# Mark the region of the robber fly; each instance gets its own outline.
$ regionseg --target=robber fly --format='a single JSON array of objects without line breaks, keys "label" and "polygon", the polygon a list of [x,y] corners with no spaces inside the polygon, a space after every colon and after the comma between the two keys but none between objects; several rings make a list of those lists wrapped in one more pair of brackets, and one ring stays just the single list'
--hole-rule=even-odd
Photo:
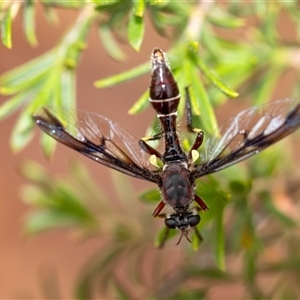
[{"label": "robber fly", "polygon": [[[192,127],[191,108],[188,91],[186,89],[187,126],[189,131],[195,133],[195,139],[189,151],[184,152],[180,143],[177,130],[177,110],[180,99],[180,93],[176,82],[171,72],[166,55],[162,50],[155,48],[152,53],[151,60],[152,72],[149,90],[149,100],[156,112],[161,126],[160,132],[151,137],[137,139],[120,125],[98,114],[80,111],[74,111],[64,108],[42,107],[33,116],[35,123],[46,133],[61,143],[102,164],[118,171],[137,178],[146,180],[158,185],[162,198],[152,213],[154,217],[164,217],[167,230],[162,245],[166,239],[169,229],[178,229],[181,233],[178,245],[183,235],[189,240],[188,233],[191,228],[195,229],[196,234],[201,238],[196,226],[200,221],[199,211],[205,211],[209,209],[202,198],[195,193],[195,180],[201,177],[219,171],[245,159],[259,152],[283,138],[297,129],[300,125],[300,104],[290,99],[274,102],[258,107],[253,107],[241,112],[221,125],[218,129],[218,135],[204,137],[204,131]],[[164,151],[160,152],[148,144],[149,140],[164,139]],[[155,164],[156,158],[162,162],[162,166]]]}]

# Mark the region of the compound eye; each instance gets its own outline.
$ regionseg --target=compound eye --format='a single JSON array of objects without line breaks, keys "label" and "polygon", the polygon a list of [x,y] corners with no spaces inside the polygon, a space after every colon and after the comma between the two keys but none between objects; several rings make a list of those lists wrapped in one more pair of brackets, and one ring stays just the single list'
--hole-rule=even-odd
[{"label": "compound eye", "polygon": [[171,218],[173,217],[165,219],[165,224],[168,228],[175,229],[176,229],[176,223],[177,223],[175,219],[176,218]]},{"label": "compound eye", "polygon": [[200,220],[200,216],[198,215],[193,215],[189,217],[188,220],[188,224],[192,227],[197,226],[195,225],[199,224]]}]

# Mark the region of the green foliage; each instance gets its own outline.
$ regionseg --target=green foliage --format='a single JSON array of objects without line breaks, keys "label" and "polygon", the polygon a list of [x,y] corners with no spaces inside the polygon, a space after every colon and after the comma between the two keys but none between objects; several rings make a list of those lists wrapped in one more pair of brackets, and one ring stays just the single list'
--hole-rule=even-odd
[{"label": "green foliage", "polygon": [[[80,193],[80,189],[75,191],[73,186],[69,183],[67,184],[62,180],[54,180],[49,181],[50,174],[40,166],[33,162],[28,162],[22,165],[21,170],[24,176],[29,179],[32,183],[23,187],[21,191],[21,195],[28,204],[36,207],[37,210],[29,214],[25,222],[26,226],[23,228],[27,234],[35,234],[45,230],[56,228],[70,227],[74,228],[78,227],[84,231],[91,233],[97,225],[97,219],[87,207],[88,202],[82,203],[82,199],[79,197]],[[73,171],[82,171],[77,168],[73,165]]]},{"label": "green foliage", "polygon": [[[224,286],[233,288],[242,282],[245,288],[244,297],[254,299],[270,299],[299,298],[300,261],[299,252],[299,212],[296,205],[297,198],[287,191],[278,190],[277,181],[290,182],[292,161],[282,157],[288,154],[288,143],[282,143],[250,160],[247,165],[238,165],[213,176],[208,176],[197,185],[196,191],[208,204],[210,211],[201,213],[202,220],[198,227],[204,240],[195,235],[191,236],[192,246],[184,242],[174,249],[174,231],[170,234],[166,250],[153,252],[153,240],[158,246],[165,237],[165,228],[158,232],[155,224],[160,222],[150,217],[150,209],[161,199],[157,190],[145,191],[139,197],[150,206],[138,203],[127,177],[113,173],[114,187],[118,196],[118,211],[101,191],[86,170],[76,163],[71,166],[70,176],[55,177],[32,161],[22,165],[21,170],[30,183],[22,188],[21,197],[34,209],[24,220],[24,231],[29,234],[36,234],[46,230],[65,228],[75,230],[85,237],[96,235],[104,239],[106,245],[96,251],[80,274],[74,290],[74,297],[81,299],[97,298],[97,289],[101,288],[101,296],[124,299],[208,299],[215,287]],[[24,106],[13,131],[10,144],[13,150],[20,151],[29,143],[33,135],[32,112],[36,107],[49,104],[76,107],[76,70],[86,45],[86,38],[94,23],[98,26],[99,37],[109,56],[122,63],[126,58],[115,37],[127,40],[134,50],[139,51],[143,42],[147,37],[146,16],[157,33],[173,41],[168,53],[170,64],[182,93],[189,87],[193,111],[194,125],[210,133],[217,124],[214,108],[225,103],[226,99],[239,96],[251,98],[253,104],[260,104],[270,99],[284,72],[292,69],[299,78],[298,49],[300,34],[300,13],[296,1],[255,1],[247,4],[229,0],[227,4],[210,1],[189,2],[152,0],[134,1],[113,0],[71,1],[43,1],[38,4],[45,6],[45,14],[50,24],[57,22],[55,7],[78,10],[78,17],[56,46],[41,56],[0,76],[0,92],[11,97],[0,106],[0,120]],[[36,1],[1,1],[0,6],[1,43],[8,48],[12,47],[12,24],[17,14],[22,10],[25,37],[30,45],[37,46],[35,18]],[[111,87],[142,75],[150,71],[148,61],[132,69],[94,82],[97,88]],[[277,30],[283,10],[296,32],[293,42],[287,43]],[[148,108],[147,90],[128,111],[133,115]],[[42,149],[49,158],[53,153],[56,143],[42,135]],[[266,274],[274,279],[267,289],[259,282]],[[184,115],[184,98],[179,107],[179,118]],[[157,123],[156,119],[148,131],[156,133]],[[295,82],[290,93],[300,93]],[[192,136],[187,136],[185,143],[190,145]],[[172,259],[179,254],[180,260]]]}]

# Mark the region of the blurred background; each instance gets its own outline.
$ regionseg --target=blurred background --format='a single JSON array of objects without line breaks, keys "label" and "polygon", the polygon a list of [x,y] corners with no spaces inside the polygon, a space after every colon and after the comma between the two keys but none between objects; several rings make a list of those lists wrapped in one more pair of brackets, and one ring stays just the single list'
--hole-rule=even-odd
[{"label": "blurred background", "polygon": [[[0,214],[0,263],[2,271],[0,273],[0,297],[20,299],[27,297],[40,297],[39,284],[46,270],[54,271],[57,275],[60,282],[62,298],[69,298],[71,289],[78,272],[92,253],[101,245],[101,241],[98,237],[87,240],[83,243],[74,238],[66,230],[48,232],[31,238],[26,237],[22,232],[22,222],[29,207],[20,200],[20,188],[26,181],[20,174],[19,169],[21,163],[28,159],[34,159],[55,174],[64,174],[67,170],[71,159],[81,160],[91,172],[95,179],[110,197],[115,197],[110,177],[112,172],[107,168],[93,162],[62,146],[58,146],[57,152],[51,161],[47,161],[42,152],[37,138],[23,151],[15,155],[10,148],[8,143],[17,115],[14,114],[1,123],[0,129],[3,142],[1,147]],[[88,39],[88,46],[80,63],[77,78],[77,89],[78,107],[85,110],[96,112],[120,123],[137,137],[143,136],[147,127],[154,116],[154,112],[150,110],[142,114],[134,116],[129,116],[128,111],[138,97],[145,91],[149,81],[149,74],[119,87],[103,90],[96,89],[93,84],[95,80],[120,72],[149,60],[152,49],[157,46],[167,50],[169,42],[149,30],[147,40],[143,45],[140,53],[137,53],[128,46],[122,45],[124,52],[128,54],[129,58],[125,64],[114,62],[104,51],[99,40],[96,27],[91,30]],[[58,9],[59,23],[57,27],[53,27],[46,22],[41,5],[37,5],[38,10],[36,16],[38,45],[35,49],[29,45],[24,36],[22,29],[21,14],[17,16],[12,28],[13,34],[13,49],[6,49],[2,44],[0,48],[0,74],[20,65],[42,54],[58,43],[61,36],[69,27],[78,15],[77,11]],[[140,189],[151,185],[140,181],[132,179],[133,184]],[[1,104],[8,98],[1,95]],[[36,128],[37,135],[42,133]],[[131,198],[137,197],[138,191]],[[142,205],[137,200],[135,205]]]},{"label": "blurred background", "polygon": [[[36,128],[36,134],[32,142],[22,151],[16,154],[11,149],[9,142],[13,127],[18,117],[17,113],[13,114],[1,122],[0,129],[2,141],[0,160],[0,267],[0,298],[20,299],[29,298],[44,298],[48,297],[65,299],[74,297],[74,291],[83,270],[89,270],[87,264],[95,254],[109,253],[105,245],[110,238],[105,235],[85,235],[70,229],[52,230],[30,237],[24,233],[24,218],[32,208],[21,200],[22,187],[28,183],[20,170],[26,161],[33,160],[42,165],[53,176],[61,179],[68,178],[72,162],[79,161],[86,167],[94,181],[105,194],[107,199],[116,205],[117,216],[127,213],[133,222],[132,228],[148,241],[144,246],[149,250],[141,265],[142,281],[135,279],[135,285],[117,285],[125,286],[123,297],[119,289],[119,299],[125,299],[127,295],[137,295],[137,298],[148,298],[157,272],[157,295],[164,295],[168,299],[168,290],[177,285],[183,288],[201,286],[205,290],[206,284],[210,287],[208,299],[238,299],[249,296],[243,275],[237,280],[245,249],[231,253],[225,258],[231,274],[228,278],[222,273],[201,274],[186,285],[180,274],[179,270],[185,265],[193,266],[199,263],[210,265],[214,260],[211,253],[200,250],[198,254],[194,254],[189,244],[184,241],[178,246],[174,248],[175,240],[170,240],[163,250],[154,249],[154,238],[164,222],[152,219],[151,213],[154,206],[147,205],[137,200],[140,193],[153,186],[149,183],[117,175],[109,169],[86,158],[59,144],[50,162],[45,157],[39,144],[40,130]],[[87,46],[81,58],[76,74],[76,94],[79,109],[96,112],[121,124],[137,137],[142,137],[155,115],[151,108],[136,115],[129,115],[128,111],[147,88],[149,81],[149,73],[118,86],[106,89],[96,89],[93,84],[96,80],[110,76],[147,62],[154,47],[159,47],[167,52],[172,45],[171,40],[158,34],[154,29],[148,17],[146,17],[146,33],[140,51],[136,52],[125,43],[119,45],[128,57],[127,62],[119,63],[111,59],[104,50],[99,39],[96,26],[92,26],[87,39]],[[59,22],[57,26],[51,26],[45,19],[42,5],[37,4],[36,9],[36,32],[38,43],[36,47],[31,47],[24,36],[22,18],[20,12],[15,18],[12,29],[13,46],[10,50],[0,44],[0,75],[44,53],[56,45],[77,17],[79,11],[57,8]],[[273,177],[274,181],[263,181],[258,178],[258,186],[268,183],[279,186],[277,201],[287,198],[283,212],[293,219],[300,214],[282,190],[291,185],[296,196],[296,188],[299,177],[299,158],[295,158],[293,170],[280,172],[278,166]],[[265,93],[272,99],[280,99],[291,96],[291,88],[295,83],[295,70],[284,70],[276,83],[272,87],[272,93]],[[245,91],[245,100],[221,104],[216,110],[218,119],[223,120],[250,105],[249,96]],[[291,43],[296,33],[294,24],[289,20],[288,12],[282,12],[277,21],[278,35],[284,39],[286,43]],[[222,35],[234,39],[250,40],[244,27],[233,30],[229,33],[217,28]],[[258,282],[259,286],[275,284],[285,270],[280,270],[280,276],[261,275]],[[283,257],[288,257],[288,253],[283,254],[277,249],[281,246],[277,244],[268,252],[264,252],[264,256],[273,255],[274,261]],[[289,273],[290,282],[295,282],[299,275],[299,261],[297,257],[294,264],[294,274]],[[246,27],[257,22],[255,15],[245,16]],[[126,279],[127,269],[121,264],[119,281]],[[95,298],[105,298],[106,293],[98,288]],[[293,184],[282,182],[288,172]],[[131,199],[128,203],[117,204],[120,198]],[[257,220],[261,227],[266,226],[257,215],[253,220]],[[0,94],[0,104],[5,102],[8,97]],[[121,193],[115,188],[119,181],[121,185]],[[139,223],[134,223],[134,217],[139,214]],[[293,151],[296,142],[289,142]],[[139,224],[141,218],[150,219]],[[299,227],[293,227],[297,236]],[[228,215],[224,222],[235,215]],[[225,282],[216,281],[226,277]],[[248,87],[243,86],[242,94]],[[280,146],[276,151],[283,152]],[[228,229],[232,235],[230,223]],[[130,185],[126,187],[127,179]],[[290,215],[294,210],[295,216]],[[294,251],[300,250],[295,246]],[[126,263],[126,254],[123,259]],[[165,269],[159,270],[162,265]]]}]

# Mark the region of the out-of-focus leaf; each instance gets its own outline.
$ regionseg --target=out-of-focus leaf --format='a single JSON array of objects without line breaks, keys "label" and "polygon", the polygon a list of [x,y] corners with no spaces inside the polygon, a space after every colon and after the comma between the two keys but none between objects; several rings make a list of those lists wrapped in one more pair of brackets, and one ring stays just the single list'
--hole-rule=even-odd
[{"label": "out-of-focus leaf", "polygon": [[0,92],[3,94],[13,94],[18,92],[26,88],[34,86],[43,74],[44,74],[51,68],[55,68],[57,67],[56,63],[59,61],[60,57],[58,51],[52,50],[37,58],[14,69],[6,73],[0,77]]},{"label": "out-of-focus leaf", "polygon": [[174,295],[170,297],[167,298],[170,300],[180,300],[195,299],[199,300],[204,299],[206,299],[207,291],[204,287],[203,289],[198,289],[194,290],[192,289],[184,290],[180,290]]},{"label": "out-of-focus leaf", "polygon": [[134,104],[129,110],[128,113],[132,115],[137,114],[145,110],[149,105],[149,92],[147,89],[142,95]]},{"label": "out-of-focus leaf", "polygon": [[24,231],[27,234],[34,235],[50,229],[63,227],[66,226],[70,226],[71,224],[66,220],[64,216],[60,216],[52,212],[46,211],[40,211],[36,212],[32,212],[25,218],[25,222]]},{"label": "out-of-focus leaf", "polygon": [[98,80],[93,84],[98,88],[105,88],[119,84],[127,81],[142,75],[148,72],[149,70],[149,63],[145,63],[128,71],[123,72],[106,78],[104,79]]},{"label": "out-of-focus leaf", "polygon": [[125,175],[119,172],[117,172],[113,170],[111,170],[111,174],[114,185],[119,187],[119,189],[116,189],[115,193],[116,192],[120,201],[120,202],[124,204],[124,206],[127,206],[133,199],[132,195],[134,194],[134,190],[131,185],[129,181],[130,181],[129,176],[125,176]]},{"label": "out-of-focus leaf", "polygon": [[[26,217],[24,221],[25,226],[24,227],[26,234],[34,235],[46,230],[63,228],[70,227],[75,227],[77,226],[84,230],[84,226],[89,226],[96,224],[94,220],[88,214],[84,215],[85,210],[73,210],[67,209],[63,209],[63,207],[59,207],[61,203],[57,203],[58,207],[41,208],[37,211],[29,213]],[[72,205],[76,204],[73,201]]]},{"label": "out-of-focus leaf", "polygon": [[59,21],[59,19],[57,15],[55,10],[51,7],[47,6],[45,8],[45,14],[46,18],[49,23],[50,24],[56,26],[54,25],[58,25]]},{"label": "out-of-focus leaf", "polygon": [[33,1],[32,0],[28,0],[25,4],[23,10],[23,23],[26,37],[29,43],[33,46],[37,46],[39,44],[38,43],[35,32],[35,5]]},{"label": "out-of-focus leaf", "polygon": [[[299,98],[300,92],[300,87],[298,84],[294,86],[292,90],[291,97],[297,99],[298,96]],[[300,74],[298,73],[296,78],[296,82],[299,82],[300,78]]]},{"label": "out-of-focus leaf", "polygon": [[245,275],[247,284],[248,284],[251,286],[253,286],[256,275],[256,265],[257,255],[252,251],[247,251],[245,254]]},{"label": "out-of-focus leaf", "polygon": [[145,8],[146,5],[145,0],[139,0],[141,1],[137,1],[133,2],[134,8],[134,15],[141,17],[143,17],[144,16]]},{"label": "out-of-focus leaf", "polygon": [[200,224],[200,228],[205,227],[207,222],[212,219],[214,226],[214,238],[212,241],[214,245],[215,260],[217,265],[220,270],[225,270],[225,233],[223,216],[225,207],[229,200],[231,196],[226,192],[220,189],[220,184],[210,175],[205,183],[204,181],[198,182],[195,192],[207,203],[209,207],[209,211],[201,213],[202,220]]},{"label": "out-of-focus leaf", "polygon": [[217,76],[217,75],[213,73],[213,71],[208,68],[203,61],[203,60],[200,59],[197,54],[191,53],[192,54],[192,58],[194,62],[200,69],[209,80],[219,89],[226,95],[229,97],[234,98],[238,97],[238,93],[235,91],[226,86]]},{"label": "out-of-focus leaf", "polygon": [[229,187],[231,192],[236,195],[242,195],[246,194],[250,191],[251,187],[251,180],[245,180],[242,178],[238,179],[233,179],[229,180]]},{"label": "out-of-focus leaf", "polygon": [[[168,229],[167,227],[164,227],[157,235],[155,239],[155,245],[156,247],[160,247],[164,241],[166,236],[166,233]],[[164,242],[166,242],[175,236],[178,232],[175,230],[169,230],[168,233],[167,240]]]},{"label": "out-of-focus leaf", "polygon": [[149,0],[149,4],[152,5],[161,5],[165,6],[169,4],[170,2],[170,0]]},{"label": "out-of-focus leaf", "polygon": [[0,105],[0,119],[3,119],[7,117],[20,107],[23,104],[27,101],[30,100],[31,95],[35,93],[31,90],[30,90],[26,93],[20,93],[13,97],[8,100]]},{"label": "out-of-focus leaf", "polygon": [[31,185],[26,187],[22,190],[21,194],[25,202],[30,203],[40,209],[28,217],[25,222],[25,226],[27,233],[34,234],[49,229],[70,226],[75,226],[83,230],[87,230],[91,231],[97,225],[97,221],[93,215],[81,201],[76,194],[76,190],[66,182],[51,178],[47,171],[35,163],[29,162],[23,164],[21,170],[23,174],[35,184],[35,186]]},{"label": "out-of-focus leaf", "polygon": [[1,28],[1,37],[3,45],[10,49],[12,46],[12,38],[11,34],[12,20],[11,11],[12,10],[8,9],[3,18],[0,24]]},{"label": "out-of-focus leaf", "polygon": [[216,180],[210,175],[206,181],[198,181],[195,192],[198,195],[206,202],[210,210],[206,212],[200,212],[201,217],[201,221],[198,227],[201,229],[207,225],[207,223],[211,221],[216,222],[216,219],[221,217],[225,206],[227,205],[231,196],[227,191],[221,189],[220,185],[217,180]]},{"label": "out-of-focus leaf", "polygon": [[86,4],[86,1],[78,0],[66,1],[48,0],[41,0],[44,4],[49,6],[53,5],[54,7],[57,6],[64,8],[71,8],[75,9],[80,8]]},{"label": "out-of-focus leaf", "polygon": [[47,159],[50,159],[53,155],[56,148],[57,144],[56,140],[52,138],[46,134],[42,134],[41,139],[41,146],[44,154]]},{"label": "out-of-focus leaf", "polygon": [[41,292],[42,298],[45,299],[58,299],[62,298],[61,293],[59,288],[59,284],[58,273],[56,269],[55,270],[50,267],[45,270],[42,271],[40,275],[38,280]]},{"label": "out-of-focus leaf", "polygon": [[266,71],[263,76],[260,80],[259,85],[254,92],[253,98],[254,102],[252,102],[256,105],[260,105],[271,99],[271,97],[280,77],[282,76],[284,70],[283,66],[270,66],[269,70]]},{"label": "out-of-focus leaf", "polygon": [[230,274],[223,271],[218,268],[212,268],[214,267],[209,268],[209,267],[200,268],[197,266],[190,266],[189,268],[185,268],[185,271],[188,277],[191,278],[208,278],[212,279],[225,280],[230,281],[234,279]]},{"label": "out-of-focus leaf", "polygon": [[264,37],[271,45],[275,45],[277,42],[279,37],[278,30],[276,30],[277,22],[279,15],[280,8],[275,3],[269,2],[268,5],[267,10],[268,18],[262,17],[263,22],[261,28],[261,32],[264,36]]},{"label": "out-of-focus leaf", "polygon": [[268,10],[268,6],[267,2],[261,1],[256,1],[252,4],[254,4],[254,7],[256,15],[261,18],[265,18],[266,15]]},{"label": "out-of-focus leaf", "polygon": [[24,203],[28,205],[33,206],[38,209],[42,209],[48,204],[46,204],[48,199],[47,195],[44,194],[44,190],[40,187],[34,184],[27,184],[23,186],[22,186],[20,190],[20,194],[23,199]]},{"label": "out-of-focus leaf", "polygon": [[225,250],[225,232],[223,215],[225,206],[223,204],[222,208],[224,209],[219,209],[216,214],[215,226],[216,230],[216,234],[215,253],[216,265],[221,269],[219,270],[225,271],[226,267]]},{"label": "out-of-focus leaf", "polygon": [[132,229],[127,226],[123,224],[117,224],[119,225],[114,226],[113,236],[115,240],[115,241],[122,242],[127,242],[129,243],[133,236],[134,238],[134,233]]},{"label": "out-of-focus leaf", "polygon": [[192,247],[194,251],[198,251],[200,246],[202,242],[203,241],[201,236],[200,236],[193,230],[194,232],[192,233],[191,242]]},{"label": "out-of-focus leaf", "polygon": [[76,103],[76,97],[75,93],[76,87],[75,89],[76,84],[75,79],[75,74],[74,70],[66,69],[62,72],[61,77],[61,93],[62,105],[66,107],[75,107]]},{"label": "out-of-focus leaf", "polygon": [[[128,31],[128,39],[131,46],[137,51],[139,51],[143,40],[145,30],[145,26],[143,17],[137,15],[133,12],[130,16],[129,18]],[[134,3],[139,3],[139,1],[138,1]]]},{"label": "out-of-focus leaf", "polygon": [[71,69],[75,69],[77,66],[79,62],[79,57],[81,53],[81,51],[85,49],[86,48],[86,44],[82,41],[78,41],[71,46],[69,48],[64,59],[64,63],[67,68]]},{"label": "out-of-focus leaf", "polygon": [[295,271],[299,272],[300,264],[300,258],[297,252],[297,255],[289,257],[276,263],[272,263],[272,264],[269,263],[265,265],[261,265],[260,268],[262,270],[265,272],[272,272],[281,271],[285,271],[289,269],[295,270]]},{"label": "out-of-focus leaf", "polygon": [[[184,64],[184,72],[190,79],[190,89],[189,89],[192,107],[193,114],[199,116],[199,121],[201,121],[201,126],[199,127],[207,132],[213,132],[214,128],[217,128],[217,122],[212,105],[211,104],[205,89],[202,83],[196,68],[192,66],[190,62]],[[194,126],[198,126],[196,123]]]},{"label": "out-of-focus leaf", "polygon": [[97,5],[98,5],[97,9],[101,9],[102,6],[112,5],[116,3],[120,2],[120,0],[91,0],[91,2],[96,4]]},{"label": "out-of-focus leaf", "polygon": [[31,181],[36,182],[34,183],[42,184],[43,182],[47,182],[47,181],[50,176],[50,175],[42,166],[37,163],[33,161],[25,161],[21,166],[20,172],[21,170],[22,175]]},{"label": "out-of-focus leaf", "polygon": [[111,206],[110,198],[99,188],[99,182],[93,178],[93,177],[88,171],[86,167],[82,164],[76,160],[71,162],[71,167],[70,165],[72,179],[74,180],[78,187],[78,192],[82,197],[86,197],[92,205],[99,208],[103,212],[108,211]]},{"label": "out-of-focus leaf", "polygon": [[229,13],[225,10],[218,6],[214,6],[214,8],[213,8],[208,16],[209,20],[214,24],[221,27],[229,29],[236,29],[241,27],[245,25],[246,24],[246,20],[237,17],[232,14]]},{"label": "out-of-focus leaf", "polygon": [[124,244],[118,244],[108,250],[102,249],[91,259],[89,264],[83,272],[82,272],[77,284],[76,283],[75,298],[77,299],[81,299],[83,300],[92,298],[93,285],[97,276],[102,276],[107,278],[106,273],[107,275],[106,269],[109,268],[118,263],[118,259],[120,255],[124,249]]},{"label": "out-of-focus leaf", "polygon": [[288,1],[283,0],[279,0],[278,2],[287,9],[297,9],[297,7],[298,1],[297,0],[293,0],[286,2]]},{"label": "out-of-focus leaf", "polygon": [[262,204],[266,209],[269,215],[273,217],[279,221],[285,226],[289,228],[295,227],[297,225],[296,221],[291,218],[278,209],[274,204],[273,199],[272,199],[270,194],[266,191],[261,191],[259,195],[262,200],[263,198]]},{"label": "out-of-focus leaf", "polygon": [[251,45],[235,44],[225,42],[221,40],[218,44],[220,48],[221,54],[215,53],[222,57],[222,63],[216,64],[215,70],[220,78],[226,78],[226,81],[234,87],[241,84],[245,78],[249,78],[256,71],[255,67],[260,63],[259,59],[261,59],[261,63],[265,63],[267,59],[270,59],[270,52],[268,47],[260,49],[254,49]]},{"label": "out-of-focus leaf", "polygon": [[165,20],[166,16],[158,9],[155,7],[150,7],[149,11],[152,23],[157,32],[164,37],[166,34],[165,30],[166,32]]},{"label": "out-of-focus leaf", "polygon": [[98,30],[100,38],[102,42],[102,44],[108,54],[109,55],[115,60],[120,62],[124,62],[127,58],[125,53],[121,50],[119,46],[116,42],[113,36],[113,34],[109,26],[105,25],[99,25],[99,30]]},{"label": "out-of-focus leaf", "polygon": [[158,203],[161,199],[161,196],[158,190],[159,189],[150,189],[152,190],[147,190],[147,191],[142,193],[139,195],[139,199],[144,202],[147,203],[153,204],[153,202],[154,202]]},{"label": "out-of-focus leaf", "polygon": [[33,133],[32,129],[34,125],[34,124],[31,117],[31,110],[25,109],[21,114],[15,126],[14,127],[10,142],[11,147],[14,152],[17,152],[24,147],[30,142],[33,137]]},{"label": "out-of-focus leaf", "polygon": [[112,286],[117,299],[127,300],[136,299],[137,297],[131,294],[121,281],[119,280],[117,276],[114,276],[114,279],[110,283],[114,285]]},{"label": "out-of-focus leaf", "polygon": [[26,218],[25,219],[25,223],[24,230],[26,234],[34,235],[42,232],[46,230],[62,228],[67,227],[74,225],[74,221],[73,220],[68,218],[65,214],[60,214],[55,211],[46,211],[40,210],[42,211],[35,212],[28,214]]},{"label": "out-of-focus leaf", "polygon": [[[275,145],[271,148],[266,149],[258,155],[249,160],[248,164],[249,166],[249,171],[251,172],[251,176],[255,178],[264,177],[268,177],[272,178],[279,172],[289,172],[289,171],[293,164],[293,152],[290,140],[284,140],[279,143]],[[285,152],[284,160],[286,164],[281,165],[282,155]]]},{"label": "out-of-focus leaf", "polygon": [[[30,116],[38,106],[50,104],[53,105],[62,105],[70,107],[74,107],[75,103],[75,76],[73,68],[77,65],[88,30],[95,15],[93,7],[87,6],[80,14],[71,30],[65,36],[59,45],[43,55],[1,76],[0,81],[0,92],[4,94],[11,94],[20,93],[5,103],[0,110],[0,115],[4,116],[10,113],[22,104],[31,101],[25,110],[28,115],[23,114],[16,125],[11,138],[12,148],[16,151],[20,150],[31,140],[33,126],[30,125]],[[44,148],[44,151],[49,157],[54,149],[54,143],[50,141],[50,148]],[[29,1],[27,5],[35,5]]]}]

